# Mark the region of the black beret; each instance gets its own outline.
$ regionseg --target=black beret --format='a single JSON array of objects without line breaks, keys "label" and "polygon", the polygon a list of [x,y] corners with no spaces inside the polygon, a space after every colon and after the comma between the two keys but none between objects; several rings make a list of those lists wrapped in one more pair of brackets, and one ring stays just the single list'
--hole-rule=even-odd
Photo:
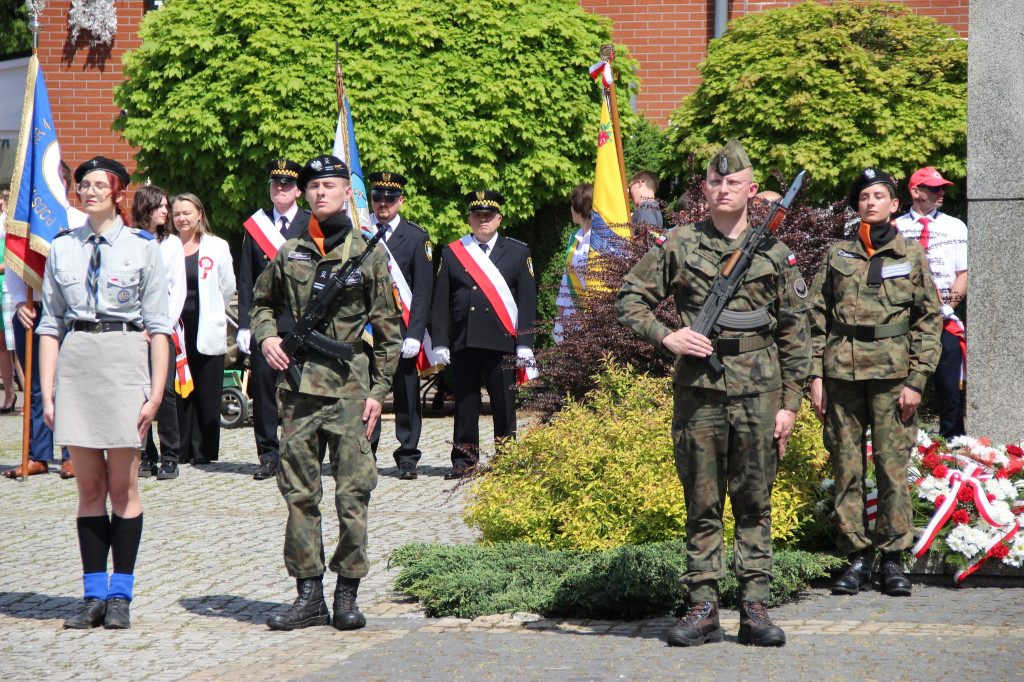
[{"label": "black beret", "polygon": [[890,175],[884,171],[874,168],[867,168],[856,178],[851,187],[848,199],[850,207],[856,212],[858,208],[860,193],[866,188],[876,184],[887,184],[891,189],[894,197],[898,188],[895,179]]},{"label": "black beret", "polygon": [[336,156],[326,154],[317,156],[309,160],[299,172],[297,178],[299,189],[305,191],[308,182],[315,179],[333,177],[349,179],[351,175],[346,164]]},{"label": "black beret", "polygon": [[469,192],[464,196],[464,200],[467,204],[469,213],[478,212],[501,212],[501,206],[505,203],[505,199],[500,193],[489,190],[478,190]]},{"label": "black beret", "polygon": [[407,179],[400,174],[392,172],[373,172],[368,177],[371,187],[371,191],[378,191],[386,194],[401,195],[405,185],[407,184]]},{"label": "black beret", "polygon": [[276,159],[266,163],[266,169],[269,175],[271,181],[286,183],[293,183],[297,181],[298,175],[302,168],[298,163],[287,159]]},{"label": "black beret", "polygon": [[75,183],[80,183],[83,177],[88,173],[98,170],[112,172],[122,180],[126,187],[130,182],[130,177],[124,165],[114,160],[101,156],[97,156],[78,166],[74,174]]}]

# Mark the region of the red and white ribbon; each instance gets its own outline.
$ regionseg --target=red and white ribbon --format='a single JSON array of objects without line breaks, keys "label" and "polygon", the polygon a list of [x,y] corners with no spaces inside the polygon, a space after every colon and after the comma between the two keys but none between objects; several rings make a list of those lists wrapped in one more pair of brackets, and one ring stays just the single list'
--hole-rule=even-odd
[{"label": "red and white ribbon", "polygon": [[609,62],[601,61],[591,66],[589,70],[590,76],[592,80],[596,80],[600,75],[604,87],[610,87],[613,83],[613,71]]}]

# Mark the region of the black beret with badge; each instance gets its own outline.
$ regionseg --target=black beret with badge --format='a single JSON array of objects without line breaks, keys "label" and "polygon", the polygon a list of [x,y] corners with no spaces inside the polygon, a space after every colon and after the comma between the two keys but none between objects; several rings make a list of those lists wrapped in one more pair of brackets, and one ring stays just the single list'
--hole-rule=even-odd
[{"label": "black beret with badge", "polygon": [[858,208],[860,193],[866,188],[878,184],[886,184],[891,188],[893,197],[897,191],[897,184],[894,178],[889,174],[884,171],[874,168],[867,168],[856,178],[851,187],[848,199],[850,207],[856,212]]},{"label": "black beret with badge", "polygon": [[266,163],[266,169],[269,175],[269,180],[273,182],[286,183],[295,183],[302,168],[299,164],[288,159],[276,159]]},{"label": "black beret with badge", "polygon": [[478,212],[501,212],[501,206],[505,203],[505,199],[500,193],[489,190],[475,190],[465,194],[464,199],[467,205],[469,213]]},{"label": "black beret with badge", "polygon": [[87,174],[94,171],[105,171],[113,173],[121,179],[127,187],[130,181],[130,177],[124,165],[114,160],[101,156],[97,156],[78,166],[74,174],[75,183],[80,183],[83,177]]},{"label": "black beret with badge", "polygon": [[739,140],[732,139],[711,159],[708,165],[708,169],[712,170],[722,176],[730,175],[738,172],[746,168],[753,167]]},{"label": "black beret with badge", "polygon": [[308,161],[298,174],[297,182],[300,190],[305,191],[307,185],[311,180],[331,177],[349,179],[350,173],[347,165],[336,156],[326,154],[314,157]]}]

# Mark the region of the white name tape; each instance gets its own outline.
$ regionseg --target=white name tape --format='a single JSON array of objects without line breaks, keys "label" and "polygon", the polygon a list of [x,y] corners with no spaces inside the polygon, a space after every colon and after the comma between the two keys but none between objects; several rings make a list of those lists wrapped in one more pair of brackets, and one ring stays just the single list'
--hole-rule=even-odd
[{"label": "white name tape", "polygon": [[907,276],[911,273],[911,264],[907,262],[882,267],[881,274],[883,278],[891,278]]}]

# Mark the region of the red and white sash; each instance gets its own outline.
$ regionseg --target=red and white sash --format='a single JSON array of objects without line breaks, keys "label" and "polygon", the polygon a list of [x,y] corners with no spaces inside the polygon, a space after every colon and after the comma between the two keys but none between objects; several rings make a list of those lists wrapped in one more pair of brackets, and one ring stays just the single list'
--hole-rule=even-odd
[{"label": "red and white sash", "polygon": [[[388,269],[395,284],[402,304],[402,318],[407,330],[410,322],[412,298],[412,291],[404,275],[384,241],[378,242],[383,248],[388,258]],[[434,354],[429,332],[424,331],[421,349],[416,359],[416,368],[421,372],[439,363]]]},{"label": "red and white sash", "polygon": [[[498,269],[476,244],[471,235],[467,235],[449,245],[453,254],[484,294],[497,314],[502,325],[513,338],[517,338],[518,306],[506,281]],[[518,383],[523,383],[540,375],[535,364],[528,367],[520,367],[517,372]]]},{"label": "red and white sash", "polygon": [[286,238],[265,213],[263,209],[260,209],[244,222],[244,226],[248,234],[257,244],[269,259],[273,259],[281,245],[285,244]]}]

